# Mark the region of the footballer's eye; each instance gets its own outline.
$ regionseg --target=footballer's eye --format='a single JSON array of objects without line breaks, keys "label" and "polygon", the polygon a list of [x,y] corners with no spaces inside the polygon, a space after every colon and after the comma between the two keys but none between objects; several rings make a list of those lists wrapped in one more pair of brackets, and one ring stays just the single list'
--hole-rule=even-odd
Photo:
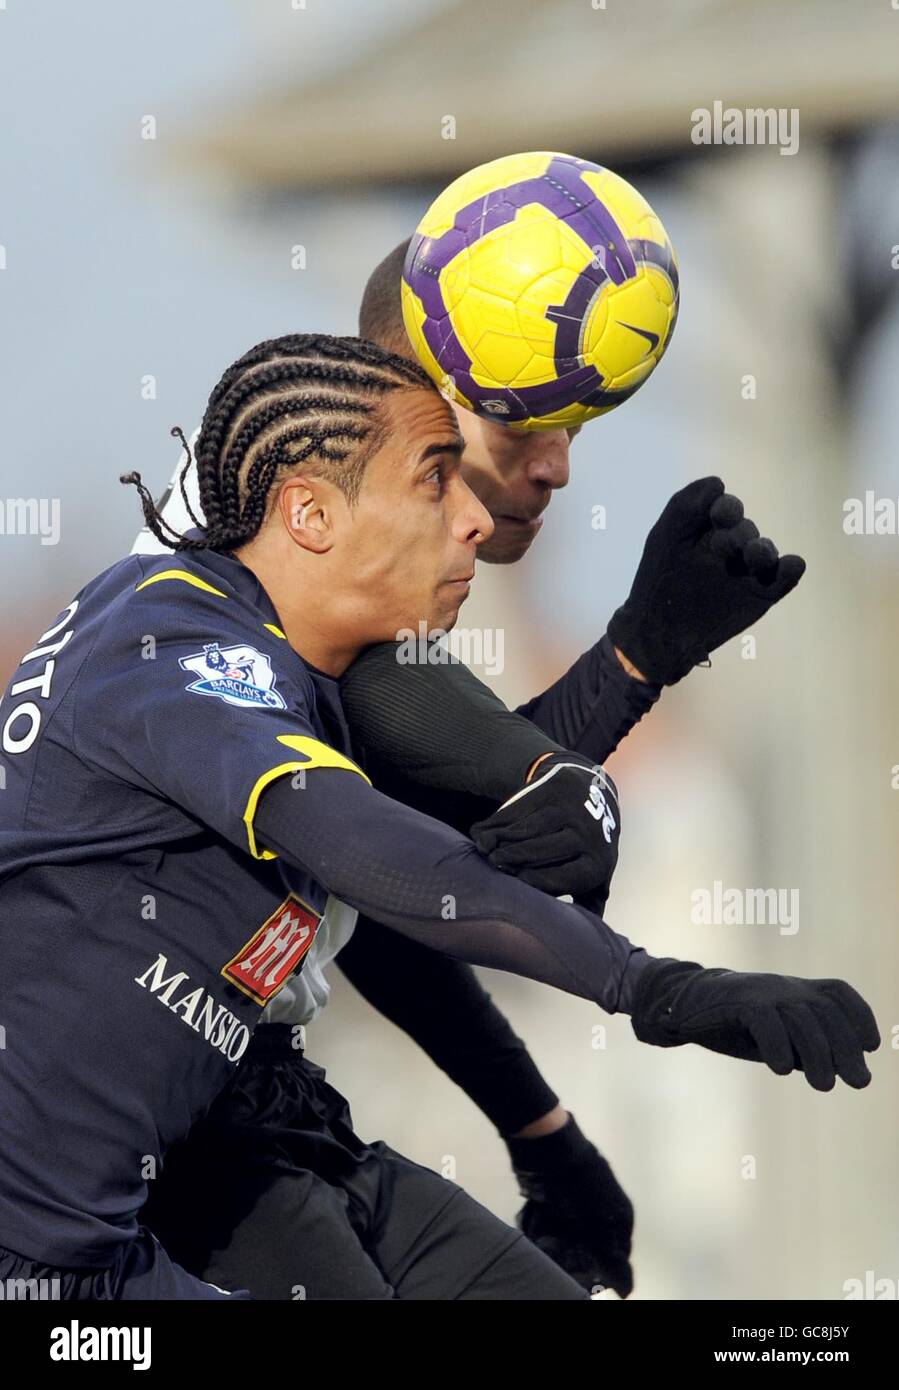
[{"label": "footballer's eye", "polygon": [[439,496],[443,496],[452,478],[459,470],[460,465],[461,449],[447,448],[446,451],[435,452],[432,457],[424,463],[418,477],[420,482],[429,488]]},{"label": "footballer's eye", "polygon": [[423,482],[432,488],[436,488],[441,495],[445,489],[456,464],[456,460],[448,458],[439,458],[432,464],[423,478]]}]

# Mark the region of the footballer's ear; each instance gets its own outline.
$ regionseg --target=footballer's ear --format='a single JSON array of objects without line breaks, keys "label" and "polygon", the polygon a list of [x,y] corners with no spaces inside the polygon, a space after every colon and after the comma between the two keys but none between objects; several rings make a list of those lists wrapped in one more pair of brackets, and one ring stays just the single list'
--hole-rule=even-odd
[{"label": "footballer's ear", "polygon": [[285,481],[279,493],[277,507],[282,521],[293,541],[305,549],[318,553],[326,553],[334,544],[334,524],[342,493],[323,478],[296,476]]}]

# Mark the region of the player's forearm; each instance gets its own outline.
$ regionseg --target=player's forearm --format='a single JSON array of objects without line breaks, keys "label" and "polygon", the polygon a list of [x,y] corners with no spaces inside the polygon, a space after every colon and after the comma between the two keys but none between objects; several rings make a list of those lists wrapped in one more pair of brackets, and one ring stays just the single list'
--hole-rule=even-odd
[{"label": "player's forearm", "polygon": [[601,763],[605,761],[634,726],[653,706],[661,694],[661,687],[639,679],[630,673],[618,657],[608,637],[604,637],[581,656],[563,676],[545,691],[515,711],[528,719],[557,743]]},{"label": "player's forearm", "polygon": [[379,794],[355,774],[333,769],[311,774],[301,790],[284,777],[266,789],[255,817],[256,840],[283,857],[288,884],[290,864],[305,870],[331,892],[370,917],[451,956],[531,978],[592,1001],[610,1013],[628,1012],[634,988],[650,958],[595,916],[574,905],[562,903],[488,866],[470,841],[439,823]]},{"label": "player's forearm", "polygon": [[[490,690],[460,663],[401,665],[395,644],[384,644],[365,653],[343,680],[342,698],[353,735],[374,784],[388,795],[467,834],[473,824],[491,815],[497,804],[518,790],[532,766],[554,746],[536,726],[509,711]],[[481,988],[469,966],[370,921],[358,930],[340,958],[355,984],[383,1014],[405,1030],[466,1093],[504,1136],[520,1133],[558,1110],[557,1098],[505,1018]],[[382,950],[390,953],[390,967],[384,968]]]},{"label": "player's forearm", "polygon": [[460,1086],[505,1137],[538,1125],[558,1108],[558,1098],[544,1080],[526,1048],[467,963],[433,950],[369,918],[361,918],[353,936],[337,957],[337,964],[362,995],[383,1015],[408,1034],[455,1083]]}]

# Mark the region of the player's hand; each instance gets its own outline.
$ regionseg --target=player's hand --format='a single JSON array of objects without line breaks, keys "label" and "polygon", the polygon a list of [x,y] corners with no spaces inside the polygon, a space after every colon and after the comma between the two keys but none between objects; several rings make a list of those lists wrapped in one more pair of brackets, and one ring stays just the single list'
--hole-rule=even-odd
[{"label": "player's hand", "polygon": [[734,972],[719,968],[706,969],[695,963],[667,959],[651,961],[637,983],[631,1023],[639,1040],[665,1047],[692,1042],[733,1057],[762,1062],[779,1075],[801,1070],[814,1090],[832,1090],[837,1076],[853,1088],[863,1088],[872,1080],[863,1054],[877,1049],[881,1040],[871,1008],[849,984],[835,979],[813,980],[772,974]]},{"label": "player's hand", "polygon": [[565,1127],[542,1137],[506,1140],[524,1203],[516,1219],[524,1234],[583,1287],[592,1292],[608,1286],[625,1299],[633,1289],[633,1275],[629,1259],[634,1217],[633,1206],[614,1176],[611,1167],[570,1117]]},{"label": "player's hand", "polygon": [[617,791],[611,778],[602,768],[577,754],[552,753],[532,770],[531,780],[492,815],[470,827],[472,840],[495,868],[513,874],[530,885],[553,895],[599,895],[598,911],[607,896],[618,857],[620,818]]},{"label": "player's hand", "polygon": [[689,484],[671,498],[648,536],[630,595],[613,616],[607,630],[611,641],[649,682],[665,686],[675,683],[726,641],[751,626],[796,586],[805,570],[805,561],[797,555],[780,556],[772,540],[760,537],[757,526],[744,515],[741,499],[725,492],[722,480],[709,476]]}]

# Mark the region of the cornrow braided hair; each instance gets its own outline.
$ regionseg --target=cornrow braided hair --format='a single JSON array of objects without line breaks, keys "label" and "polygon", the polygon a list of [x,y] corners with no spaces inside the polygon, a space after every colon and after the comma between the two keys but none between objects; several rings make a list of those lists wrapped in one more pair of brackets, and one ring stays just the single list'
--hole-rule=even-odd
[{"label": "cornrow braided hair", "polygon": [[[377,409],[386,392],[435,387],[427,373],[416,363],[360,338],[299,333],[261,342],[228,368],[210,395],[196,447],[197,474],[206,530],[202,537],[189,539],[179,534],[163,519],[138,473],[123,474],[121,482],[137,486],[147,527],[163,544],[176,551],[205,548],[229,553],[255,537],[266,515],[273,483],[306,463],[310,474],[325,477],[341,489],[352,506],[358,498],[366,464],[384,441],[384,428]],[[184,480],[192,459],[184,434],[175,427],[188,456],[179,482],[186,503]]]}]

